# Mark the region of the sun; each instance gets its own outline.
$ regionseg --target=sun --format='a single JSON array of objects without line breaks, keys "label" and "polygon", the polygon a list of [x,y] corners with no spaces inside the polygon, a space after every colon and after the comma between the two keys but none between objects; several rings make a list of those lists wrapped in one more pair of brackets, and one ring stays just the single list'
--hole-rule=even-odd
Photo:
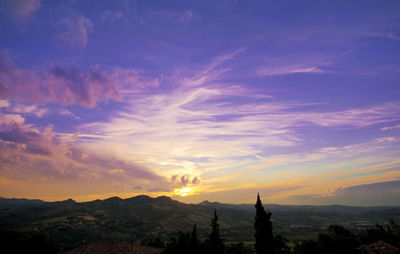
[{"label": "sun", "polygon": [[184,197],[190,194],[192,190],[192,188],[188,188],[186,187],[184,188],[176,189],[174,190],[174,194],[179,195],[179,196]]}]

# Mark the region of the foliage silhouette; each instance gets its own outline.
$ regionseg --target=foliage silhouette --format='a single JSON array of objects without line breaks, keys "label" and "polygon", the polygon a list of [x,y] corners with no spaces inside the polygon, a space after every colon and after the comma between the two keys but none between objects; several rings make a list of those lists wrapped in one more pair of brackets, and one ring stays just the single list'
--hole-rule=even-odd
[{"label": "foliage silhouette", "polygon": [[214,211],[214,216],[211,220],[210,227],[211,227],[211,231],[205,243],[207,248],[207,252],[214,254],[223,253],[225,247],[223,241],[220,237],[218,218],[216,208]]},{"label": "foliage silhouette", "polygon": [[369,244],[379,241],[377,240],[381,240],[385,242],[395,246],[400,247],[400,232],[393,232],[393,229],[390,228],[390,224],[393,227],[398,227],[398,226],[393,220],[389,220],[389,225],[386,231],[383,226],[379,224],[376,224],[375,228],[368,228],[366,232],[366,234],[361,236],[361,242],[364,244]]},{"label": "foliage silhouette", "polygon": [[360,253],[359,247],[360,247],[359,237],[340,225],[332,225],[328,227],[327,232],[318,234],[318,241],[310,240],[305,241],[302,243],[295,246],[294,251],[295,254],[304,254],[308,253],[312,254],[316,253],[327,254],[355,254]]},{"label": "foliage silhouette", "polygon": [[235,242],[237,243],[232,243],[225,248],[225,254],[247,254],[248,252],[247,248],[245,247],[243,242]]},{"label": "foliage silhouette", "polygon": [[257,254],[271,254],[275,253],[274,239],[272,231],[273,230],[271,221],[271,217],[272,213],[270,211],[266,212],[262,204],[259,194],[257,194],[257,200],[255,205],[256,211],[256,215],[254,225],[255,231],[255,237],[256,241],[255,244],[255,249]]},{"label": "foliage silhouette", "polygon": [[174,238],[173,237],[167,245],[164,252],[166,254],[177,254],[190,253],[197,254],[204,253],[205,247],[198,239],[197,234],[197,228],[196,224],[194,224],[193,229],[191,233],[188,232],[184,233],[180,230],[179,233],[178,239]]},{"label": "foliage silhouette", "polygon": [[60,244],[55,240],[50,237],[44,230],[38,230],[33,232],[24,232],[6,231],[0,232],[0,244],[3,253],[32,253],[53,254],[60,253],[61,249]]}]

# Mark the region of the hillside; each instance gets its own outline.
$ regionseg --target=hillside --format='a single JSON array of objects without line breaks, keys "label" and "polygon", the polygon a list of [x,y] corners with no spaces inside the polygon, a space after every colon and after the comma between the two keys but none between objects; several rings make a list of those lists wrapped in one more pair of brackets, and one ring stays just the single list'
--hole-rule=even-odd
[{"label": "hillside", "polygon": [[[245,241],[253,241],[254,234],[253,230],[254,206],[249,204],[240,205],[224,204],[205,201],[199,204],[185,204],[164,196],[155,198],[142,195],[126,199],[122,199],[115,197],[109,199],[78,203],[70,199],[58,202],[24,202],[20,204],[7,206],[8,199],[0,199],[0,229],[18,230],[22,231],[42,228],[62,243],[67,249],[78,246],[83,242],[91,242],[100,240],[133,242],[158,237],[164,240],[176,235],[179,230],[190,230],[195,222],[198,227],[199,236],[205,237],[209,230],[209,222],[215,208],[217,209],[220,220],[222,237],[228,241],[240,240]],[[400,222],[400,207],[358,207],[336,206],[291,206],[266,204],[265,208],[271,210],[274,228],[274,232],[282,234],[290,240],[295,241],[314,237],[329,225],[334,224],[340,224],[350,227],[354,230],[363,229],[370,227],[377,223],[383,224],[390,218]]]}]

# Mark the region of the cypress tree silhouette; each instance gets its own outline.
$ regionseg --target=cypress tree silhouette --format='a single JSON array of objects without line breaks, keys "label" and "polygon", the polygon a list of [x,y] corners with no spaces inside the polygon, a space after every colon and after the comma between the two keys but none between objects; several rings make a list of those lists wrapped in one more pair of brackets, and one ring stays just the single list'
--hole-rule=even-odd
[{"label": "cypress tree silhouette", "polygon": [[224,245],[223,241],[220,237],[218,219],[217,213],[215,208],[214,215],[214,216],[211,220],[210,227],[211,225],[211,232],[209,235],[207,240],[208,252],[211,253],[215,254],[224,253]]},{"label": "cypress tree silhouette", "polygon": [[197,226],[198,225],[194,224],[193,229],[191,233],[190,240],[190,253],[197,254],[203,253],[204,249],[203,246],[198,239],[197,234]]},{"label": "cypress tree silhouette", "polygon": [[255,206],[256,210],[256,215],[254,225],[256,233],[255,234],[256,241],[255,245],[255,249],[257,254],[274,254],[275,252],[274,243],[274,239],[272,231],[272,224],[270,220],[272,214],[269,210],[268,213],[265,211],[260,198],[259,193],[257,195],[257,201]]},{"label": "cypress tree silhouette", "polygon": [[197,226],[198,225],[194,224],[193,229],[191,233],[191,239],[190,237],[191,245],[194,246],[198,246],[199,244],[198,238],[197,235]]}]

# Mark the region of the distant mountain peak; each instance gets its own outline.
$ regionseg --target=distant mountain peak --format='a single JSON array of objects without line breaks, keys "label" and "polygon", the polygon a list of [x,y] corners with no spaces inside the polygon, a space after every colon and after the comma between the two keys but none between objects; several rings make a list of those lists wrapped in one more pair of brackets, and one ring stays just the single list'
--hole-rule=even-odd
[{"label": "distant mountain peak", "polygon": [[77,202],[71,198],[61,201],[56,201],[53,203],[59,203],[72,204],[76,204]]},{"label": "distant mountain peak", "polygon": [[11,198],[7,198],[1,197],[0,200],[0,209],[8,208],[12,208],[28,206],[34,206],[44,204],[45,202],[41,200],[35,199],[25,199]]},{"label": "distant mountain peak", "polygon": [[207,200],[205,200],[199,203],[199,205],[213,206],[220,205],[222,204],[218,202],[211,202]]},{"label": "distant mountain peak", "polygon": [[162,196],[156,197],[157,200],[164,200],[170,201],[174,200],[169,197],[164,195]]},{"label": "distant mountain peak", "polygon": [[113,197],[111,197],[104,200],[105,201],[119,200],[123,200],[119,197],[115,196]]}]

